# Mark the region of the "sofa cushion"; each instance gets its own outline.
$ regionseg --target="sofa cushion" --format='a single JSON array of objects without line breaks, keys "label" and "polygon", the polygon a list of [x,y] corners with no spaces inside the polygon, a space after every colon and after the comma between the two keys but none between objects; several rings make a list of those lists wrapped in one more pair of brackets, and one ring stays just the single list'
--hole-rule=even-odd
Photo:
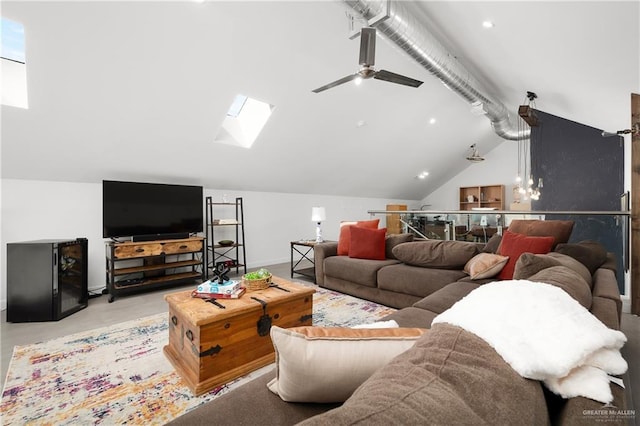
[{"label": "sofa cushion", "polygon": [[545,255],[538,255],[531,253],[525,253],[521,254],[514,267],[513,279],[518,280],[522,280],[527,279],[544,269],[556,266],[561,266],[560,262],[553,258]]},{"label": "sofa cushion", "polygon": [[554,252],[550,252],[547,254],[541,254],[523,253],[516,263],[513,279],[527,279],[543,269],[553,266],[565,266],[579,274],[591,289],[592,283],[592,277],[587,268],[581,263],[569,256]]},{"label": "sofa cushion", "polygon": [[391,320],[395,321],[400,327],[430,328],[432,321],[439,314],[427,310],[409,306],[396,311],[380,319],[386,321]]},{"label": "sofa cushion", "polygon": [[604,297],[594,296],[592,301],[592,305],[589,311],[604,324],[609,328],[616,330],[620,330],[620,323],[616,308],[616,304],[613,300]]},{"label": "sofa cushion", "polygon": [[540,282],[553,285],[562,289],[570,295],[574,299],[587,309],[590,309],[592,302],[592,295],[589,286],[578,273],[565,266],[551,266],[536,273],[528,278],[529,281]]},{"label": "sofa cushion", "polygon": [[573,258],[567,255],[552,251],[545,255],[553,258],[560,262],[560,264],[569,268],[578,273],[585,281],[591,289],[593,282],[592,275],[586,266],[580,262]]},{"label": "sofa cushion", "polygon": [[610,270],[601,268],[596,271],[594,275],[595,281],[594,279],[595,284],[593,288],[593,295],[611,299],[615,301],[620,300],[620,294],[615,274]]},{"label": "sofa cushion", "polygon": [[399,264],[398,260],[389,259],[383,260],[356,259],[345,256],[332,256],[325,259],[323,264],[325,276],[332,277],[370,287],[377,287],[377,274],[380,269],[389,265]]},{"label": "sofa cushion", "polygon": [[446,324],[437,324],[417,341],[414,347],[393,359],[389,364],[372,375],[342,406],[305,421],[299,425],[425,425],[429,424],[438,425],[548,425],[549,421],[544,395],[539,381],[523,379],[482,339],[457,327]]},{"label": "sofa cushion", "polygon": [[515,233],[509,231],[505,231],[498,252],[500,255],[509,257],[508,262],[496,277],[501,280],[512,279],[516,263],[522,253],[528,252],[538,254],[547,254],[551,249],[554,239],[553,237],[547,237],[527,236]]},{"label": "sofa cushion", "polygon": [[457,269],[461,270],[468,261],[480,251],[478,245],[472,243],[457,241],[428,240],[426,241],[417,241],[400,244],[393,249],[394,256],[399,260],[409,265],[421,267],[447,269]]},{"label": "sofa cushion", "polygon": [[463,270],[468,274],[472,280],[490,278],[496,276],[505,266],[509,259],[508,257],[490,253],[480,253],[468,261]]},{"label": "sofa cushion", "polygon": [[605,262],[601,265],[600,265],[599,269],[603,268],[605,269],[609,269],[616,273],[618,268],[617,261],[615,253],[609,252],[607,252]]},{"label": "sofa cushion", "polygon": [[401,243],[410,242],[414,240],[414,235],[410,233],[405,233],[403,234],[390,234],[386,236],[385,245],[385,252],[386,258],[392,259],[396,259],[393,253],[393,248]]},{"label": "sofa cushion", "polygon": [[385,249],[385,244],[386,228],[376,229],[370,229],[356,226],[352,226],[350,230],[351,235],[351,239],[349,251],[349,257],[362,259],[383,260],[386,258]]},{"label": "sofa cushion", "polygon": [[345,221],[341,222],[340,227],[340,231],[338,243],[338,249],[337,254],[347,256],[349,252],[351,237],[351,226],[365,227],[371,229],[377,229],[379,224],[379,219],[375,219],[371,220],[350,222]]},{"label": "sofa cushion", "polygon": [[483,246],[482,252],[487,253],[497,253],[502,238],[502,234],[495,233],[487,242],[484,247]]},{"label": "sofa cushion", "polygon": [[416,340],[427,330],[416,328],[391,328],[369,329],[308,327],[297,327],[286,329],[274,326],[270,332],[276,354],[277,377],[268,384],[269,389],[287,402],[340,402],[346,400],[359,385],[378,369],[387,363],[394,357],[412,347]]},{"label": "sofa cushion", "polygon": [[566,243],[569,239],[575,222],[568,220],[512,220],[507,229],[511,232],[531,236],[554,236],[554,241],[553,246],[562,243]]},{"label": "sofa cushion", "polygon": [[471,282],[460,282],[462,281],[452,283],[413,304],[413,307],[428,310],[437,314],[439,314],[450,308],[454,304],[461,299],[480,286],[481,285]]},{"label": "sofa cushion", "polygon": [[600,425],[616,425],[626,426],[631,425],[634,421],[637,423],[638,409],[625,412],[628,413],[634,413],[635,419],[627,421],[624,414],[627,407],[627,392],[621,387],[613,383],[610,386],[614,399],[610,404],[605,406],[600,402],[584,397],[574,397],[567,400],[562,400],[557,414],[552,413],[553,425],[595,426]]},{"label": "sofa cushion", "polygon": [[418,267],[404,264],[395,264],[379,269],[377,277],[378,288],[399,293],[409,294],[420,297],[424,297],[467,275],[461,270],[454,270]]},{"label": "sofa cushion", "polygon": [[560,244],[555,248],[555,251],[572,257],[586,266],[592,275],[607,259],[607,253],[603,246],[598,242],[589,240],[585,240],[578,243]]},{"label": "sofa cushion", "polygon": [[594,298],[597,297],[607,298],[613,301],[616,305],[616,309],[618,314],[619,320],[621,319],[622,307],[622,302],[615,273],[612,270],[601,268],[595,271],[592,292]]},{"label": "sofa cushion", "polygon": [[468,276],[466,276],[458,280],[458,282],[471,282],[476,284],[481,285],[496,281],[496,278],[490,278],[473,280]]},{"label": "sofa cushion", "polygon": [[[325,404],[303,403],[288,403],[269,391],[267,385],[275,375],[275,370],[271,370],[234,390],[220,392],[215,399],[208,402],[204,402],[208,397],[203,397],[203,403],[179,417],[175,418],[164,425],[169,426],[189,426],[232,425],[236,426],[256,424],[256,419],[269,419],[261,424],[280,425],[292,425],[336,407],[340,403]],[[165,422],[156,417],[157,423]],[[143,423],[141,418],[141,422],[134,421],[130,423]]]}]

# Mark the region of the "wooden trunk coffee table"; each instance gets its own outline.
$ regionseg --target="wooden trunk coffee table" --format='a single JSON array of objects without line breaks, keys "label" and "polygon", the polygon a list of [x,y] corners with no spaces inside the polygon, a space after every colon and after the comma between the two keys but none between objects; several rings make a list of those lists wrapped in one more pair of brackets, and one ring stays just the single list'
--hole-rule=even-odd
[{"label": "wooden trunk coffee table", "polygon": [[262,290],[247,292],[238,299],[222,299],[216,300],[223,308],[202,299],[191,297],[191,290],[164,295],[169,307],[169,344],[163,347],[163,352],[195,396],[199,395],[275,361],[275,354],[269,333],[272,324],[284,328],[312,324],[313,298],[314,288],[297,284],[281,278],[273,277],[273,284],[278,286]]}]

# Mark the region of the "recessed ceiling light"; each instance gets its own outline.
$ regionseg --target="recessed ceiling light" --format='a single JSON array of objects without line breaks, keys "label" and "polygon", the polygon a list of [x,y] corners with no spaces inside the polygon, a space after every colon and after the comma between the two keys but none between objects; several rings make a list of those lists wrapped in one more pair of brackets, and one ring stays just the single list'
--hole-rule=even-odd
[{"label": "recessed ceiling light", "polygon": [[437,118],[430,118],[429,123],[431,124],[435,124],[437,120],[435,119]]},{"label": "recessed ceiling light", "polygon": [[365,120],[358,120],[356,123],[356,127],[360,128],[361,127],[365,126],[367,124]]},{"label": "recessed ceiling light", "polygon": [[426,179],[426,178],[429,174],[428,172],[424,171],[422,172],[418,175],[417,174],[416,178],[421,179]]},{"label": "recessed ceiling light", "polygon": [[494,27],[494,23],[492,21],[486,20],[484,22],[483,20],[482,26],[485,28],[492,28]]}]

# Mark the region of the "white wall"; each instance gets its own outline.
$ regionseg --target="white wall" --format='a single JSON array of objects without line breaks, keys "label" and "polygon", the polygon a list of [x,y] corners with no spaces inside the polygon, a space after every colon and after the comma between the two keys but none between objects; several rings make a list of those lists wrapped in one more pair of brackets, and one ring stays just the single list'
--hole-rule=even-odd
[{"label": "white wall", "polygon": [[[102,184],[3,179],[1,183],[0,276],[0,309],[6,309],[6,244],[12,242],[54,238],[73,239],[79,237],[88,237],[89,274],[88,280],[89,290],[98,291],[105,287],[105,241],[102,237]],[[326,207],[327,219],[322,226],[324,239],[338,239],[339,221],[368,219],[367,210],[384,210],[387,204],[408,204],[410,208],[418,208],[419,202],[415,200],[391,200],[367,198],[353,198],[304,194],[271,193],[205,189],[205,196],[213,196],[215,201],[221,201],[224,193],[230,198],[243,197],[244,204],[247,263],[249,268],[290,261],[290,241],[315,238],[315,223],[311,222],[311,207],[322,206]]]},{"label": "white wall", "polygon": [[467,168],[422,200],[421,205],[430,205],[424,210],[459,210],[459,188],[467,186],[500,185],[505,185],[505,209],[508,209],[510,204],[513,200],[512,191],[517,173],[518,144],[514,141],[504,141],[494,149],[484,154],[485,161],[478,163],[470,163]]}]

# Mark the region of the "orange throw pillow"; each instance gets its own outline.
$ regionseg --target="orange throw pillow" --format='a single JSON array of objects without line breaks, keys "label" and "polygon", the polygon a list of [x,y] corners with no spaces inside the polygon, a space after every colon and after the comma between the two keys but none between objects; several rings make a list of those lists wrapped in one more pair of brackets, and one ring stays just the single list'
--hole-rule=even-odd
[{"label": "orange throw pillow", "polygon": [[375,219],[371,220],[352,222],[341,222],[340,232],[337,251],[337,255],[349,255],[350,244],[351,238],[351,227],[354,226],[362,227],[370,229],[377,229],[379,224],[379,219]]},{"label": "orange throw pillow", "polygon": [[349,252],[349,257],[354,258],[377,260],[382,260],[386,259],[385,248],[386,228],[376,229],[372,229],[355,226],[351,226],[351,242]]},{"label": "orange throw pillow", "polygon": [[508,280],[513,279],[515,265],[521,254],[527,252],[535,254],[547,254],[551,249],[555,240],[554,236],[540,237],[528,236],[507,231],[505,231],[498,250],[498,254],[504,256],[508,256],[509,260],[497,276],[499,280]]}]

